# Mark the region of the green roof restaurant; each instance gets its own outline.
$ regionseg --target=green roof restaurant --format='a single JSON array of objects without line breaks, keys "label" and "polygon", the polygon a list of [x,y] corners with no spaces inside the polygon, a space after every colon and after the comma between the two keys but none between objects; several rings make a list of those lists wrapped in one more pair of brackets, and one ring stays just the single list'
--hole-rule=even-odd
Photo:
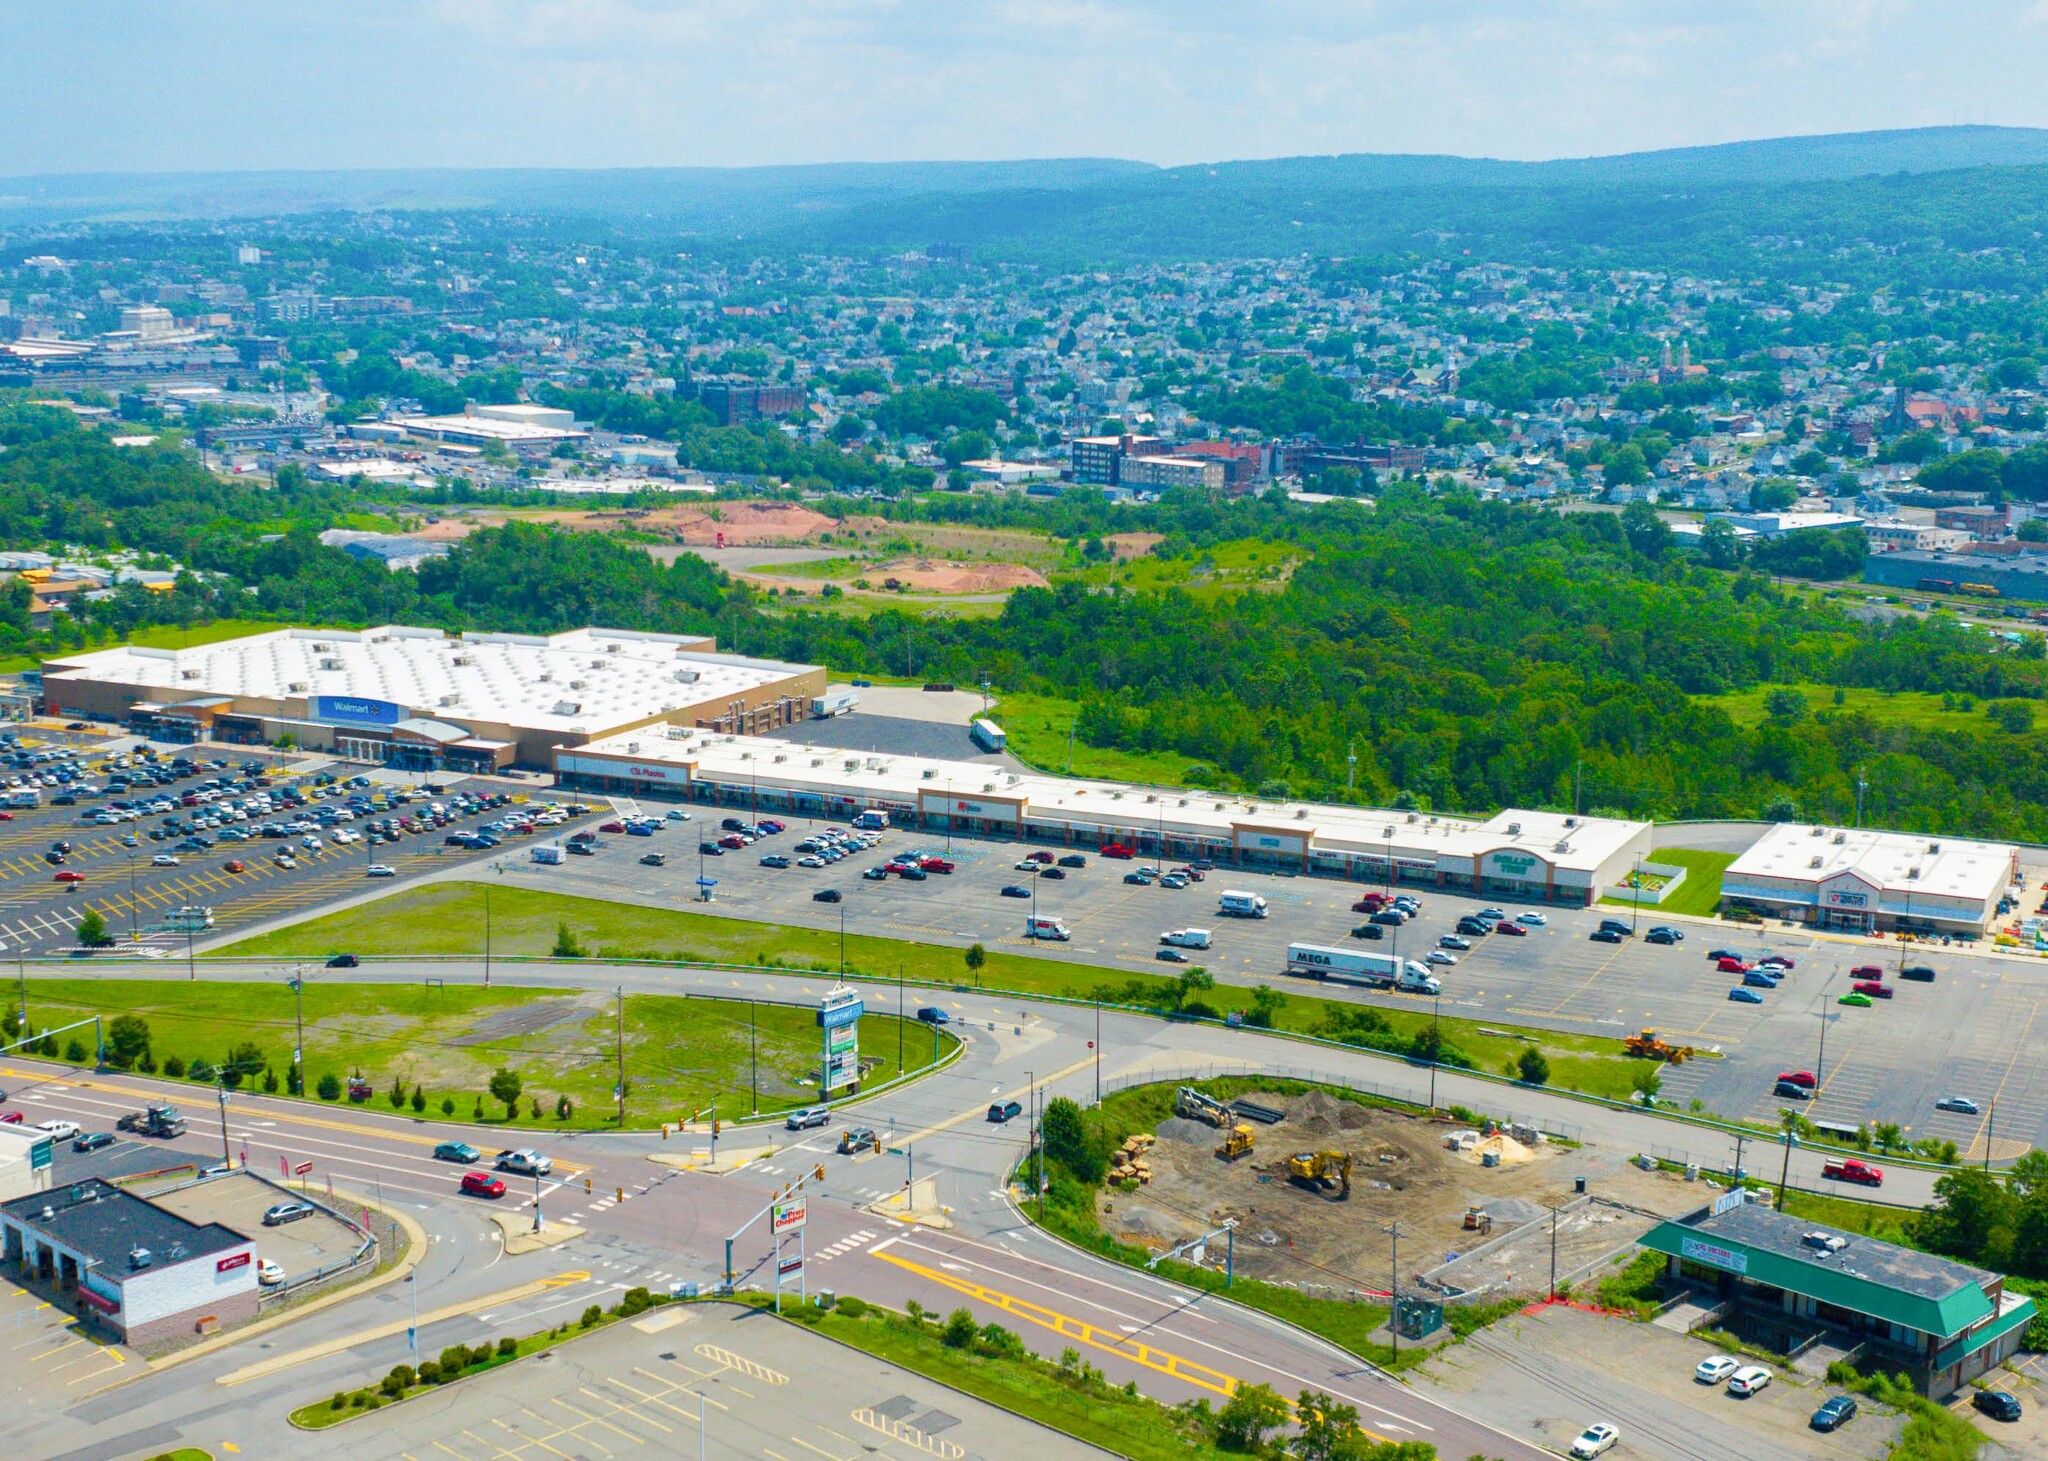
[{"label": "green roof restaurant", "polygon": [[2015,1354],[2037,1309],[2030,1298],[2006,1291],[2002,1275],[1778,1212],[1736,1189],[1688,1216],[1659,1224],[1640,1240],[1643,1247],[1668,1255],[1668,1274],[1694,1288],[1710,1322],[1809,1368],[1816,1362],[1841,1358],[1907,1374],[1922,1393],[1940,1400]]}]

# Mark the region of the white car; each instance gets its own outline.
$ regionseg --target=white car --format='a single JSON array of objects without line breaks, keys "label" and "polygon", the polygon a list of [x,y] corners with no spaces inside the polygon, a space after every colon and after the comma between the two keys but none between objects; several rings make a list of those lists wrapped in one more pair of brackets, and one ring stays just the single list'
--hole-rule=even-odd
[{"label": "white car", "polygon": [[159,867],[176,867],[180,865],[180,860],[176,855],[159,853],[153,856],[151,862],[152,866]]},{"label": "white car", "polygon": [[396,870],[391,866],[379,863],[370,865],[366,870],[366,876],[372,878],[388,878],[396,876]]},{"label": "white car", "polygon": [[1429,951],[1424,960],[1431,965],[1452,966],[1458,963],[1457,955],[1440,948]]},{"label": "white car", "polygon": [[338,829],[330,835],[330,840],[337,845],[348,845],[361,840],[360,834],[347,829]]},{"label": "white car", "polygon": [[687,822],[692,820],[692,815],[689,811],[671,810],[666,813],[667,820],[678,822]]},{"label": "white car", "polygon": [[260,1286],[275,1286],[285,1283],[286,1271],[281,1265],[272,1260],[265,1259],[259,1260],[257,1274]]},{"label": "white car", "polygon": [[1772,1372],[1762,1365],[1751,1365],[1740,1368],[1728,1379],[1726,1387],[1729,1394],[1745,1398],[1751,1396],[1765,1388],[1772,1382]]},{"label": "white car", "polygon": [[1526,911],[1516,915],[1515,921],[1528,926],[1547,926],[1547,916],[1540,912],[1532,911]]},{"label": "white car", "polygon": [[1723,1383],[1741,1367],[1739,1360],[1724,1354],[1715,1354],[1700,1362],[1695,1371],[1695,1380],[1701,1383],[1715,1385]]},{"label": "white car", "polygon": [[1618,1443],[1619,1433],[1615,1426],[1605,1423],[1595,1423],[1588,1426],[1572,1444],[1569,1455],[1577,1461],[1589,1461],[1612,1449]]},{"label": "white car", "polygon": [[81,1129],[77,1122],[61,1119],[57,1119],[38,1124],[36,1129],[56,1140],[68,1140],[77,1136]]}]

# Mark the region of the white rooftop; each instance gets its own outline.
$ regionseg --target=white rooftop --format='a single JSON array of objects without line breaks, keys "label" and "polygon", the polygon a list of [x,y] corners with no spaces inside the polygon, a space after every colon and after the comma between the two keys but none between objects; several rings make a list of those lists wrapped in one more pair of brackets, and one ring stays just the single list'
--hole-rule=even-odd
[{"label": "white rooftop", "polygon": [[187,649],[118,648],[66,657],[48,671],[50,680],[99,680],[178,692],[176,697],[213,695],[278,701],[326,695],[383,700],[438,717],[588,735],[679,708],[725,699],[808,671],[810,667],[718,654],[711,639],[592,628],[544,636],[472,633],[454,639],[436,629],[388,625],[360,631],[291,628]]},{"label": "white rooftop", "polygon": [[1767,830],[1759,841],[1737,859],[1724,874],[1724,889],[1739,894],[1738,886],[1762,878],[1817,885],[1848,873],[1878,891],[1884,906],[1912,895],[1986,901],[2003,891],[2010,875],[2015,849],[2000,844],[1863,829],[1844,829],[1801,823],[1779,823]]},{"label": "white rooftop", "polygon": [[1649,824],[1545,812],[1506,810],[1484,821],[1434,814],[1262,799],[1200,789],[1162,788],[1016,772],[992,762],[947,760],[869,753],[677,727],[666,734],[628,732],[593,741],[575,753],[609,755],[644,763],[694,764],[700,773],[724,780],[758,780],[758,784],[835,788],[846,794],[914,804],[921,793],[942,793],[950,798],[1023,800],[1031,816],[1125,830],[1144,830],[1162,823],[1168,832],[1229,838],[1235,826],[1308,837],[1314,849],[1393,856],[1435,866],[1439,858],[1471,858],[1502,851],[1535,853],[1560,870],[1591,875],[1647,828]]}]

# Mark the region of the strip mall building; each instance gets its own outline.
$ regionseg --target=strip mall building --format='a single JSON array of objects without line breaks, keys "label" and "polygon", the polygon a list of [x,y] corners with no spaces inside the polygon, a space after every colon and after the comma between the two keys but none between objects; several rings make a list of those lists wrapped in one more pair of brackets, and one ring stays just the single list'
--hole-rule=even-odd
[{"label": "strip mall building", "polygon": [[1000,835],[1056,846],[1127,845],[1144,856],[1291,869],[1362,880],[1462,889],[1504,898],[1586,905],[1619,883],[1651,848],[1650,823],[1508,810],[1482,822],[1419,813],[1260,800],[1203,790],[1154,788],[1017,773],[988,763],[865,753],[678,727],[622,734],[556,750],[555,766],[562,785],[605,794],[687,801],[845,820],[868,808],[887,812],[895,823],[931,832]]},{"label": "strip mall building", "polygon": [[2020,873],[2017,850],[2009,845],[1795,823],[1775,824],[1724,872],[1723,895],[1725,903],[1821,927],[1867,933],[1897,930],[1942,934],[1982,934]]}]

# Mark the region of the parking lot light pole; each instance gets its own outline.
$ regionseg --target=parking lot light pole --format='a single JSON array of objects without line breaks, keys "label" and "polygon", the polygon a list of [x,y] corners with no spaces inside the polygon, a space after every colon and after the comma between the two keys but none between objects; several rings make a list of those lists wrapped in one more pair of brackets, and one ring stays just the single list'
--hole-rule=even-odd
[{"label": "parking lot light pole", "polygon": [[839,955],[839,973],[843,982],[846,970],[845,937],[846,906],[842,896],[839,904],[840,910]]},{"label": "parking lot light pole", "polygon": [[487,990],[490,984],[492,956],[492,917],[490,884],[486,883],[483,890],[484,906],[485,939],[483,985]]},{"label": "parking lot light pole", "polygon": [[291,1094],[304,1096],[303,1065],[303,1020],[302,995],[304,974],[302,964],[296,970],[293,978],[289,981],[295,997],[295,1041],[292,1078],[294,1088]]},{"label": "parking lot light pole", "polygon": [[1432,1114],[1436,1108],[1437,1071],[1440,1064],[1440,1022],[1441,992],[1440,987],[1434,998],[1434,1005],[1432,1017],[1432,1040],[1430,1070],[1430,1090],[1428,1108]]}]

